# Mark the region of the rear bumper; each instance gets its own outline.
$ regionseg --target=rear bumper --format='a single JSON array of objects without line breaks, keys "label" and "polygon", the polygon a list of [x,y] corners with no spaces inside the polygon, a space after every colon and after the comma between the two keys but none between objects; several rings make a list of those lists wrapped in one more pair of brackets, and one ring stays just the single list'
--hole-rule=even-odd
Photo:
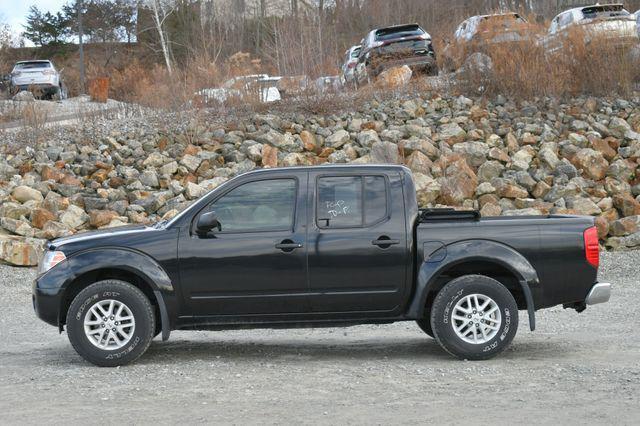
[{"label": "rear bumper", "polygon": [[609,301],[611,293],[611,283],[597,283],[591,288],[584,302],[588,305],[592,305],[601,303],[605,303]]},{"label": "rear bumper", "polygon": [[14,91],[29,91],[34,90],[43,92],[52,93],[56,92],[60,87],[57,85],[46,83],[34,83],[32,84],[13,84]]}]

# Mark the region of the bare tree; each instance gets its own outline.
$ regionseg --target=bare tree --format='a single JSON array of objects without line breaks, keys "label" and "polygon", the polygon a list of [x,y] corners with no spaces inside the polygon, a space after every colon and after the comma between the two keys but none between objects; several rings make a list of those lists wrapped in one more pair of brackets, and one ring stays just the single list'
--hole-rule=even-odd
[{"label": "bare tree", "polygon": [[168,17],[172,14],[175,9],[175,4],[170,0],[146,0],[152,12],[153,21],[158,35],[166,67],[170,75],[173,71],[172,66],[172,61],[170,47],[170,41],[169,34],[165,28],[165,23]]}]

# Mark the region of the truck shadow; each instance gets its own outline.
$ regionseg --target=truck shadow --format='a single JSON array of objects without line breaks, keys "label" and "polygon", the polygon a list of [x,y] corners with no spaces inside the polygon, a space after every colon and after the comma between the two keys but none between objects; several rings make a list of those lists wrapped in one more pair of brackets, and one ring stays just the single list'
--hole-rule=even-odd
[{"label": "truck shadow", "polygon": [[[383,360],[426,361],[454,361],[454,358],[444,351],[435,340],[424,337],[399,339],[350,339],[326,341],[292,340],[268,342],[261,340],[227,340],[213,339],[209,341],[197,340],[180,340],[164,342],[154,341],[147,352],[137,363],[148,364],[176,364],[187,361],[265,361],[295,363],[307,363],[311,361],[379,361]],[[565,345],[557,345],[552,342],[517,342],[494,360],[544,360],[570,357],[576,355]]]},{"label": "truck shadow", "polygon": [[271,342],[246,340],[223,340],[213,339],[209,341],[200,340],[196,341],[180,340],[164,342],[154,341],[147,352],[138,362],[143,363],[167,362],[172,363],[194,360],[265,360],[294,362],[298,360],[302,362],[330,360],[359,360],[363,361],[387,359],[450,359],[449,355],[445,353],[433,339],[426,338],[400,339],[347,340],[338,342],[292,340]]}]

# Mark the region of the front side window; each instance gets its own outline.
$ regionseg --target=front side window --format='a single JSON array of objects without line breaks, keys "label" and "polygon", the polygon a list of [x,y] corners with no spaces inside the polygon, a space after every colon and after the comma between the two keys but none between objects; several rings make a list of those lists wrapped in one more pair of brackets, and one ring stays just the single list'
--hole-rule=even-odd
[{"label": "front side window", "polygon": [[252,232],[279,231],[292,229],[294,216],[296,197],[296,181],[292,179],[273,179],[246,183],[232,190],[216,201],[209,207],[209,211],[214,211],[222,228],[222,232]]},{"label": "front side window", "polygon": [[323,177],[318,180],[317,207],[316,215],[318,226],[322,228],[339,228],[369,226],[382,220],[387,216],[387,186],[386,179],[382,176],[345,176],[341,177]]}]

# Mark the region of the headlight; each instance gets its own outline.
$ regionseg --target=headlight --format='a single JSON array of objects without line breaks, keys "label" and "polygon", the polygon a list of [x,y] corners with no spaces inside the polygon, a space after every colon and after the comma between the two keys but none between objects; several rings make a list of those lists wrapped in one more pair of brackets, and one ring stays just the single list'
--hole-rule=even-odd
[{"label": "headlight", "polygon": [[43,274],[52,268],[59,263],[65,260],[66,258],[65,254],[60,251],[47,251],[41,261],[39,266],[38,273],[39,275]]}]

